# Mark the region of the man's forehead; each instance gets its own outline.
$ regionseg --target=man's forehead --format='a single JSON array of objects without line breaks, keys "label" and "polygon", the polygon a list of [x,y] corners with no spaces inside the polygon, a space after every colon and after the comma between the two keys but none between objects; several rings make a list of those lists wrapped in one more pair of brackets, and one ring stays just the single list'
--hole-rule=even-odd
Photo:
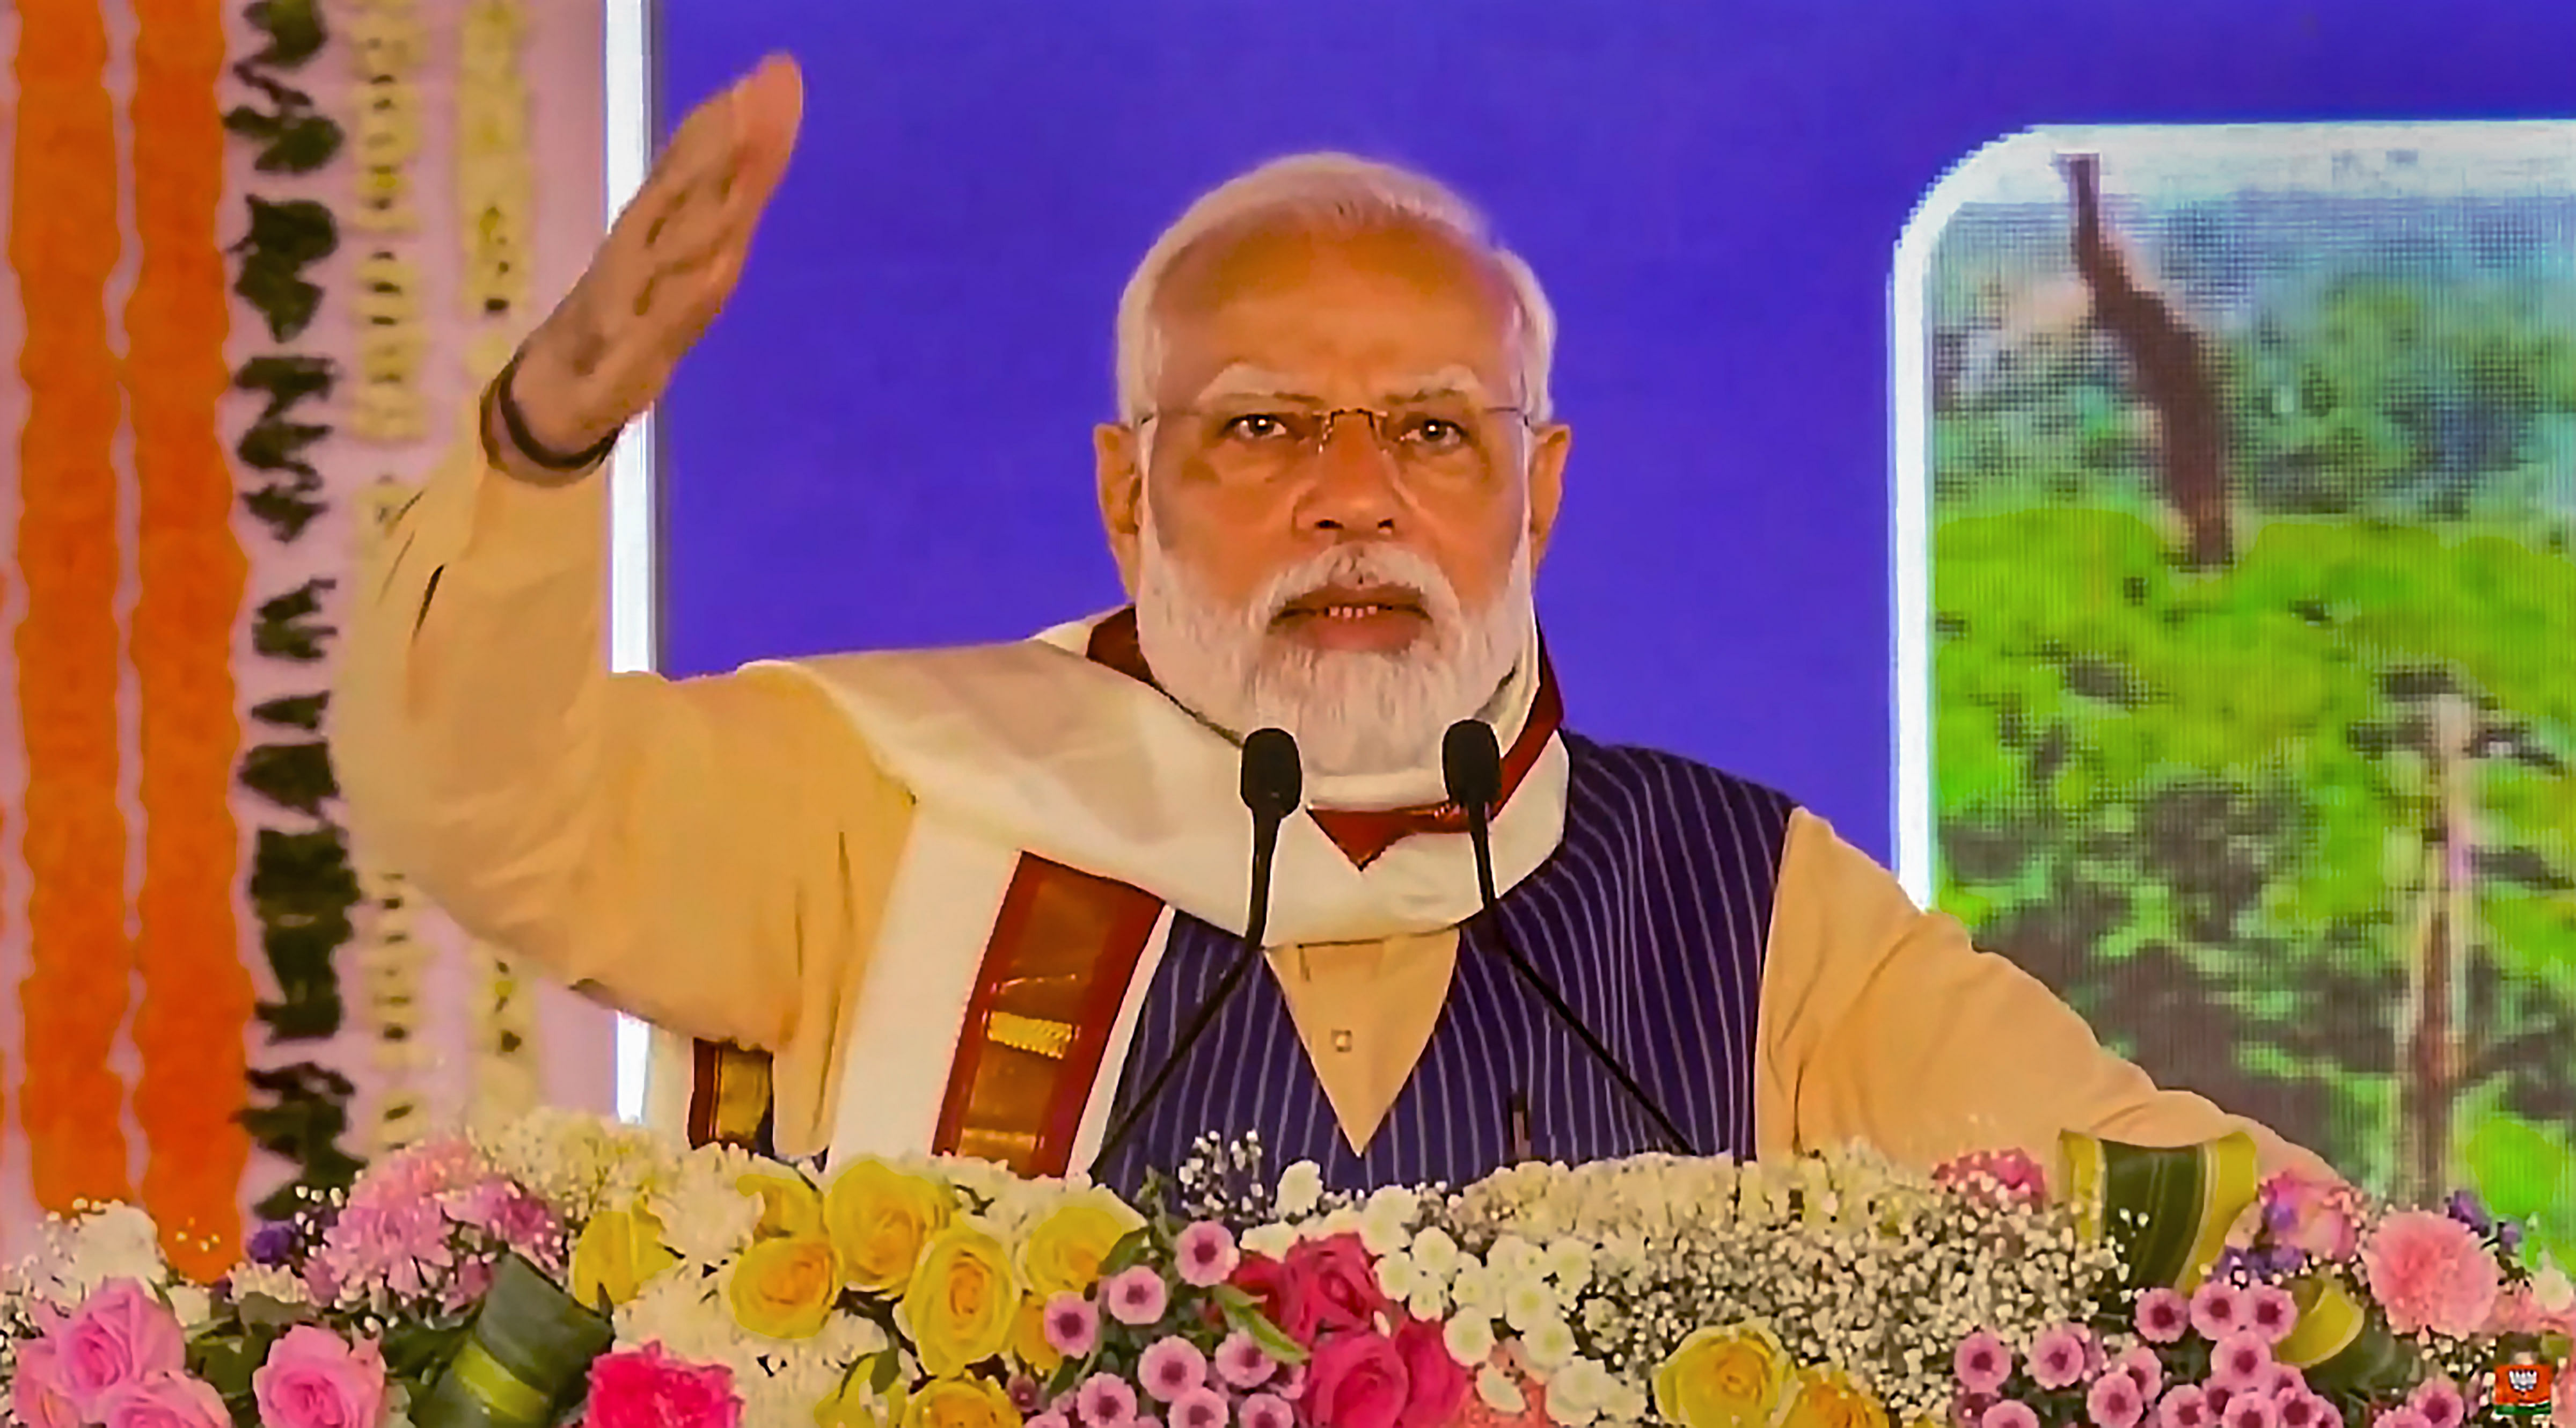
[{"label": "man's forehead", "polygon": [[[1223,367],[1188,397],[1194,403],[1258,397],[1322,403],[1333,398],[1328,389],[1338,384],[1323,374],[1291,372],[1252,361],[1235,361]],[[1451,396],[1491,399],[1489,384],[1470,365],[1453,362],[1425,371],[1390,374],[1373,382],[1376,389],[1362,394],[1373,400],[1399,401]]]}]

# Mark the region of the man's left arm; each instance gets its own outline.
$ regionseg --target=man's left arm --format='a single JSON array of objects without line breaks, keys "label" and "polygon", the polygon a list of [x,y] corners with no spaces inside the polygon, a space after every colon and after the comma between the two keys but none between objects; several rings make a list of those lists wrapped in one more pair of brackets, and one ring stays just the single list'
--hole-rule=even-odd
[{"label": "man's left arm", "polygon": [[2143,1070],[2104,1049],[2084,1021],[2036,979],[2005,958],[1977,950],[1954,918],[1917,909],[1894,877],[1811,815],[1793,814],[1777,885],[1763,980],[1757,1084],[1757,1135],[1766,1155],[1863,1140],[1905,1163],[1927,1167],[1969,1150],[2020,1148],[2051,1164],[2061,1131],[2076,1130],[2131,1144],[2179,1147],[2244,1129],[2255,1137],[2266,1170],[2294,1166],[2331,1174],[2317,1157],[2194,1094],[2158,1088]]}]

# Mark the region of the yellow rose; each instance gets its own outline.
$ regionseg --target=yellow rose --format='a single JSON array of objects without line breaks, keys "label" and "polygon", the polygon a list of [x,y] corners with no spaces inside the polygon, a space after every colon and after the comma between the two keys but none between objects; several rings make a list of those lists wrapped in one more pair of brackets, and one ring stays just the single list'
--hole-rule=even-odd
[{"label": "yellow rose", "polygon": [[1100,1280],[1102,1266],[1118,1242],[1145,1223],[1140,1215],[1109,1191],[1096,1189],[1070,1194],[1030,1230],[1020,1250],[1020,1268],[1036,1299],[1042,1303],[1060,1293],[1084,1293]]},{"label": "yellow rose", "polygon": [[805,1178],[792,1172],[771,1173],[755,1171],[742,1174],[737,1181],[739,1192],[762,1201],[762,1215],[754,1234],[756,1239],[787,1238],[818,1238],[826,1236],[822,1195]]},{"label": "yellow rose", "polygon": [[811,1338],[825,1324],[842,1288],[842,1273],[831,1242],[817,1237],[761,1240],[747,1248],[735,1264],[728,1296],[735,1320],[744,1330],[778,1339]]},{"label": "yellow rose", "polygon": [[1878,1399],[1839,1370],[1810,1368],[1797,1374],[1789,1409],[1780,1428],[1890,1428],[1886,1410]]},{"label": "yellow rose", "polygon": [[1000,1241],[974,1223],[960,1223],[942,1233],[925,1248],[900,1306],[922,1368],[933,1377],[950,1377],[1005,1350],[1018,1316],[1022,1296],[1007,1252]]},{"label": "yellow rose", "polygon": [[950,1225],[954,1200],[947,1187],[921,1177],[905,1174],[874,1158],[860,1159],[835,1176],[823,1199],[823,1219],[852,1286],[877,1294],[895,1293],[909,1283],[926,1244]]},{"label": "yellow rose", "polygon": [[1014,1322],[1008,1348],[1012,1356],[1037,1376],[1043,1377],[1052,1373],[1062,1364],[1064,1356],[1049,1343],[1045,1331],[1044,1301],[1032,1297],[1023,1300]]},{"label": "yellow rose", "polygon": [[902,1428],[1020,1428],[1023,1419],[1001,1386],[987,1380],[944,1376],[928,1384],[913,1395],[902,1417]]},{"label": "yellow rose", "polygon": [[1761,1428],[1778,1408],[1786,1385],[1788,1357],[1776,1337],[1761,1325],[1743,1325],[1727,1329],[1705,1328],[1692,1333],[1654,1374],[1654,1407],[1663,1418],[1686,1428]]},{"label": "yellow rose", "polygon": [[648,1210],[636,1208],[602,1211],[588,1222],[574,1248],[570,1264],[571,1294],[586,1307],[597,1308],[603,1299],[612,1306],[628,1304],[651,1277],[679,1262],[679,1257],[662,1245],[663,1226]]}]

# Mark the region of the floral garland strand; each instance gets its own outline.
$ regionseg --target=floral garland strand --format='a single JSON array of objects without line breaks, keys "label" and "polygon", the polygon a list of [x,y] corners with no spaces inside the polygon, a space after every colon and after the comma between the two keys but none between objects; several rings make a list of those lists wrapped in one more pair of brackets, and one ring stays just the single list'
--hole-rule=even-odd
[{"label": "floral garland strand", "polygon": [[125,923],[127,831],[119,802],[121,653],[116,611],[122,546],[112,445],[121,422],[118,364],[106,330],[106,283],[119,258],[120,156],[105,75],[109,42],[94,0],[28,0],[17,7],[17,127],[9,246],[26,317],[20,371],[31,401],[20,439],[18,562],[27,602],[17,635],[18,693],[28,768],[24,808],[32,967],[20,987],[26,1072],[20,1096],[36,1198],[52,1210],[129,1194],[124,1085],[110,1057],[127,1012],[133,955]]},{"label": "floral garland strand", "polygon": [[[256,1009],[272,1046],[327,1042],[339,1033],[343,1012],[333,955],[350,937],[358,892],[344,833],[330,820],[328,806],[338,793],[320,732],[326,695],[317,691],[267,701],[251,712],[270,737],[244,754],[238,778],[276,808],[302,816],[303,826],[259,828],[250,879],[251,900],[278,996]],[[322,510],[322,476],[305,454],[330,428],[299,416],[298,407],[330,397],[338,375],[326,358],[288,350],[254,356],[233,375],[235,388],[263,395],[265,404],[235,448],[258,482],[242,499],[279,542],[293,542]],[[233,70],[237,80],[265,103],[239,106],[224,116],[227,130],[259,146],[258,171],[305,176],[324,168],[342,148],[342,130],[283,76],[309,63],[329,40],[314,0],[260,0],[243,13],[267,43]],[[313,1060],[249,1069],[249,1103],[240,1117],[257,1145],[294,1165],[294,1177],[257,1207],[269,1219],[283,1219],[353,1181],[361,1163],[342,1145],[355,1088],[347,1077]],[[234,291],[258,312],[271,339],[283,347],[302,337],[319,313],[325,296],[306,270],[338,248],[338,226],[329,207],[309,199],[275,200],[249,195],[247,232],[233,250],[241,259]],[[321,623],[321,597],[332,582],[317,577],[260,603],[251,629],[254,655],[304,667],[320,663],[333,630]]]},{"label": "floral garland strand", "polygon": [[[457,96],[457,191],[463,252],[462,302],[473,325],[465,356],[472,385],[478,387],[496,375],[524,334],[529,298],[528,260],[535,194],[528,91],[522,67],[528,20],[519,0],[471,0],[461,20],[461,57]],[[477,944],[473,954],[477,984],[473,1089],[468,1118],[475,1123],[516,1116],[535,1106],[542,1072],[532,991],[495,950]]]},{"label": "floral garland strand", "polygon": [[[420,381],[430,342],[422,300],[423,280],[411,249],[419,227],[413,166],[422,148],[423,101],[417,77],[428,42],[413,0],[361,0],[349,17],[348,40],[359,82],[353,122],[359,177],[348,226],[366,236],[353,294],[358,325],[357,383],[345,422],[345,434],[370,446],[409,447],[426,437],[428,404]],[[356,1013],[373,1075],[358,1112],[361,1152],[371,1159],[400,1151],[423,1134],[431,1110],[418,1082],[431,1057],[422,1031],[423,983],[433,949],[414,934],[413,894],[398,871],[378,866],[360,849],[361,914],[348,960],[360,981]],[[354,525],[353,569],[364,568],[371,549],[416,488],[387,473],[367,491],[368,513]]]},{"label": "floral garland strand", "polygon": [[233,630],[246,587],[247,563],[231,528],[232,479],[218,435],[219,406],[231,383],[223,349],[230,328],[224,262],[215,238],[224,185],[224,141],[216,95],[226,52],[220,14],[204,8],[148,6],[138,10],[133,114],[135,219],[141,243],[141,267],[125,316],[139,514],[140,594],[133,613],[132,648],[140,700],[141,803],[147,814],[136,955],[144,990],[133,1033],[142,1064],[133,1103],[149,1154],[141,1191],[175,1267],[194,1280],[211,1281],[238,1257],[240,1185],[251,1147],[237,1118],[254,988],[239,955],[234,902],[239,837],[229,797],[241,737],[231,665]]}]

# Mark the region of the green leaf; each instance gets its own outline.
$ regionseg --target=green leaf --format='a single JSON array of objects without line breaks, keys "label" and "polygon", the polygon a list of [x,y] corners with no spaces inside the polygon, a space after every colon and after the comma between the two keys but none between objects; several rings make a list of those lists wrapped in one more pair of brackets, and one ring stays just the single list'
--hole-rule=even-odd
[{"label": "green leaf", "polygon": [[870,1357],[868,1361],[868,1380],[871,1392],[881,1399],[889,1394],[896,1384],[900,1374],[900,1358],[896,1351],[888,1350]]},{"label": "green leaf", "polygon": [[1307,1362],[1307,1352],[1272,1322],[1249,1295],[1232,1286],[1219,1286],[1213,1293],[1229,1326],[1250,1336],[1275,1360],[1293,1365]]},{"label": "green leaf", "polygon": [[1105,1279],[1143,1263],[1152,1246],[1152,1229],[1148,1226],[1133,1230],[1116,1242],[1102,1263],[1101,1277]]}]

